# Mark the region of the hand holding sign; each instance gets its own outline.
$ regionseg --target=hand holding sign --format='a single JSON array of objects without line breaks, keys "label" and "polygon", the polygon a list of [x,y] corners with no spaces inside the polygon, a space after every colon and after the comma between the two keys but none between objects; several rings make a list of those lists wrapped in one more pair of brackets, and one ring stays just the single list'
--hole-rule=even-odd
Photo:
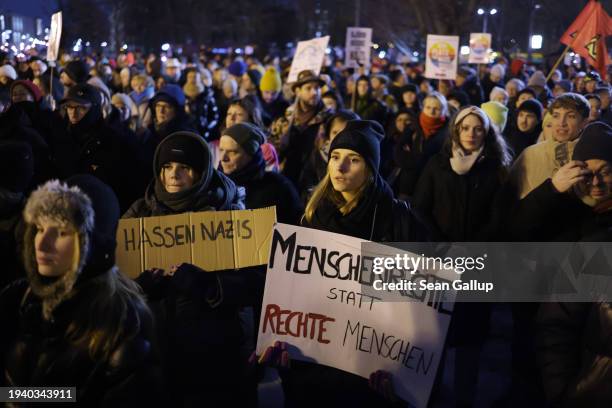
[{"label": "hand holding sign", "polygon": [[369,386],[375,391],[381,395],[390,403],[394,406],[398,407],[402,407],[407,406],[396,394],[393,385],[392,378],[392,374],[386,371],[382,370],[377,370],[370,375],[369,380]]},{"label": "hand holding sign", "polygon": [[249,364],[257,364],[269,366],[281,370],[290,368],[290,360],[287,343],[285,342],[276,341],[273,346],[269,346],[259,358],[254,351],[249,359]]}]

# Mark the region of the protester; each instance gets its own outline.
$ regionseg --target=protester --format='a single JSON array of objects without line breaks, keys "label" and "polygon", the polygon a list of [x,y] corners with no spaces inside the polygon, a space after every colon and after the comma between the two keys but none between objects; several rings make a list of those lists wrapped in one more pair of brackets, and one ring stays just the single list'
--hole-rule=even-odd
[{"label": "protester", "polygon": [[602,108],[601,110],[602,102],[598,94],[586,94],[585,97],[589,103],[590,107],[590,113],[588,119],[589,122],[592,122],[600,120],[602,113]]},{"label": "protester", "polygon": [[514,158],[519,157],[523,150],[536,142],[542,130],[541,124],[542,120],[543,107],[536,99],[524,101],[519,108],[515,123],[508,127],[504,134],[506,140],[513,153]]},{"label": "protester", "polygon": [[282,85],[281,79],[278,71],[274,68],[268,68],[264,74],[259,84],[259,88],[261,92],[262,104],[262,108],[265,115],[268,119],[268,126],[275,119],[284,115],[289,103],[285,101],[281,93]]},{"label": "protester", "polygon": [[[215,406],[246,404],[247,397],[243,375],[246,361],[242,361],[239,351],[244,339],[239,316],[240,307],[261,302],[264,276],[256,271],[239,271],[207,272],[188,262],[166,270],[155,269],[144,271],[137,280],[142,287],[154,311],[162,350],[164,372],[174,403],[183,406],[195,406],[205,402]],[[154,176],[144,196],[132,205],[122,218],[133,218],[203,211],[222,211],[244,209],[244,191],[222,173],[213,168],[211,153],[202,136],[189,132],[175,132],[158,144],[153,161]]]},{"label": "protester", "polygon": [[[457,72],[456,83],[456,87],[467,94],[469,98],[469,104],[479,106],[485,101],[484,98],[483,89],[479,83],[478,78],[475,71],[467,67],[460,67]],[[488,96],[490,93],[490,89],[487,94]]]},{"label": "protester", "polygon": [[215,102],[214,93],[210,87],[204,85],[199,71],[194,68],[187,68],[185,72],[186,81],[183,87],[183,91],[186,97],[185,108],[187,113],[191,115],[194,127],[205,139],[210,140],[219,125],[220,119],[218,109]]},{"label": "protester", "polygon": [[522,199],[569,161],[582,129],[588,122],[590,106],[587,100],[581,95],[573,93],[567,93],[554,100],[549,109],[552,116],[552,133],[553,139],[527,147],[516,160],[511,170],[509,179],[516,190],[517,197]]},{"label": "protester", "polygon": [[42,185],[30,196],[24,211],[26,225],[22,257],[28,278],[16,281],[0,293],[0,322],[2,326],[0,358],[3,385],[14,387],[52,386],[76,387],[76,400],[85,405],[164,404],[164,390],[154,351],[155,343],[152,318],[137,285],[122,274],[115,265],[115,238],[119,213],[118,202],[110,188],[92,176],[75,176],[62,183],[55,180]]},{"label": "protester", "polygon": [[[307,205],[302,224],[308,227],[375,241],[413,241],[425,238],[424,229],[405,202],[395,199],[390,188],[378,173],[380,157],[379,143],[383,136],[382,129],[375,121],[351,120],[331,143],[327,174],[317,187]],[[362,406],[392,406],[400,401],[393,391],[390,372],[372,372],[369,387],[366,379],[334,368],[296,360],[292,360],[288,370],[289,360],[285,343],[269,347],[263,357],[264,364],[274,359],[274,355],[283,355],[285,369],[281,369],[286,405],[291,406],[338,406],[347,404]],[[391,214],[387,218],[381,214]],[[380,376],[386,381],[378,381]]]}]

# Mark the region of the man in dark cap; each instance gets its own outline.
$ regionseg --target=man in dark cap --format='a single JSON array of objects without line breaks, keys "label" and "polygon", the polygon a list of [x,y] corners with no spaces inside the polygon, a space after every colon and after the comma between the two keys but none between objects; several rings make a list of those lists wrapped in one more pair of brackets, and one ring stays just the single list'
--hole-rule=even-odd
[{"label": "man in dark cap", "polygon": [[105,123],[102,115],[101,94],[96,88],[88,84],[80,84],[72,87],[62,102],[62,108],[66,114],[64,127],[60,133],[55,135],[52,142],[52,159],[60,177],[64,178],[79,173],[93,174],[112,187],[119,199],[122,210],[126,209],[130,204],[144,193],[145,186],[143,173],[146,173],[133,144],[124,138]]},{"label": "man in dark cap", "polygon": [[535,99],[531,99],[522,103],[518,110],[514,123],[507,127],[504,133],[504,137],[513,151],[513,157],[516,158],[522,153],[524,149],[536,142],[542,129],[542,120],[543,108],[539,101]]},{"label": "man in dark cap", "polygon": [[300,176],[305,163],[310,155],[320,128],[331,114],[325,107],[321,99],[321,87],[325,82],[311,70],[304,70],[299,73],[296,81],[291,85],[296,97],[288,133],[285,140],[281,142],[280,157],[283,174],[291,180],[301,193],[304,186],[299,185]]}]

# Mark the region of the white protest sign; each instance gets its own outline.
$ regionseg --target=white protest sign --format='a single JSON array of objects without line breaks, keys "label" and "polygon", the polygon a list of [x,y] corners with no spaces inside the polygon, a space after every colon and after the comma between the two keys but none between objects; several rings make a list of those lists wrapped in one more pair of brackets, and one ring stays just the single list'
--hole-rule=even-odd
[{"label": "white protest sign", "polygon": [[442,79],[455,80],[456,78],[458,55],[459,36],[454,36],[427,35],[427,42],[426,62],[425,77],[432,79]]},{"label": "white protest sign", "polygon": [[468,63],[481,64],[486,64],[490,63],[491,37],[491,33],[470,33],[470,41],[469,43],[470,51]]},{"label": "white protest sign", "polygon": [[299,73],[304,70],[311,70],[317,75],[319,74],[324,58],[326,49],[330,39],[329,35],[324,37],[316,38],[310,40],[298,42],[297,48],[292,62],[287,82],[292,83],[296,81]]},{"label": "white protest sign", "polygon": [[369,68],[370,64],[371,43],[372,35],[372,28],[352,27],[347,27],[346,40],[345,66],[351,68],[357,68],[361,65]]},{"label": "white protest sign", "polygon": [[[389,257],[405,251],[338,234],[283,224],[276,224],[272,239],[256,353],[260,354],[277,340],[287,342],[291,358],[327,365],[367,378],[373,372],[380,369],[392,373],[396,395],[418,407],[426,407],[440,361],[453,306],[455,292],[448,298],[433,290],[412,291],[385,293],[376,290],[375,280],[397,283],[397,271],[381,274],[372,273],[373,258],[381,256]],[[456,279],[455,271],[411,275],[408,270],[405,278],[430,282]],[[375,251],[362,252],[362,243],[375,247]]]},{"label": "white protest sign", "polygon": [[61,36],[62,30],[62,13],[61,11],[52,15],[51,22],[51,26],[50,30],[48,43],[47,48],[47,61],[56,61],[58,57]]}]

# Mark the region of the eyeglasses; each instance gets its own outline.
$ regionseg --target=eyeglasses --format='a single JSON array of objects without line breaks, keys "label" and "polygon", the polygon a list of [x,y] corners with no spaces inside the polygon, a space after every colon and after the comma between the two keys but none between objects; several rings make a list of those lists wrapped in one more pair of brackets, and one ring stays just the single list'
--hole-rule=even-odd
[{"label": "eyeglasses", "polygon": [[597,172],[594,172],[586,176],[585,182],[588,186],[593,184],[593,179],[596,178],[599,182],[603,182],[611,179],[612,177],[612,170],[608,168],[605,168]]},{"label": "eyeglasses", "polygon": [[91,106],[85,105],[75,105],[67,104],[69,105],[64,105],[64,109],[67,111],[74,111],[78,113],[82,113],[87,111],[90,107]]}]

